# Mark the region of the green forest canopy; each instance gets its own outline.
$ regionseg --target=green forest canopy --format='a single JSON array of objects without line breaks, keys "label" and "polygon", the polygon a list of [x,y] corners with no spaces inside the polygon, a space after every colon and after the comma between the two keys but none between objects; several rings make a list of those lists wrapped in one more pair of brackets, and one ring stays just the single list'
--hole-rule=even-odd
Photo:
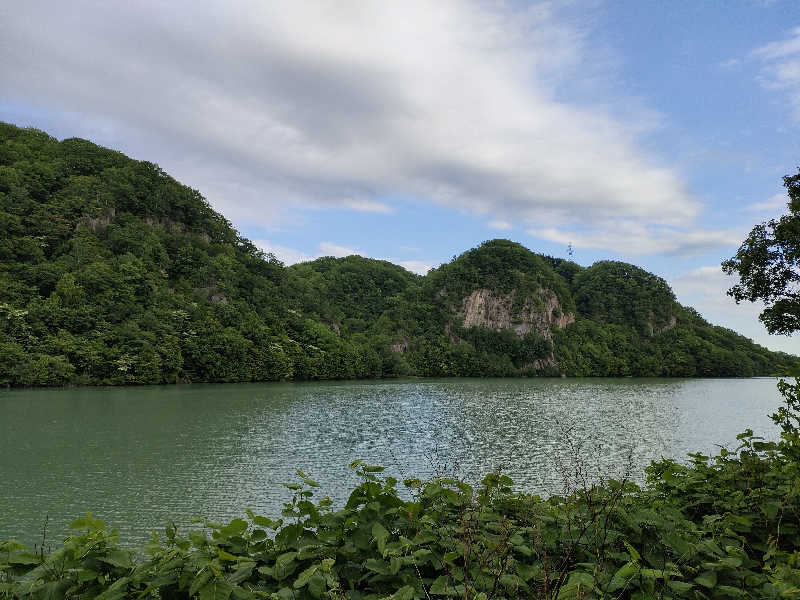
[{"label": "green forest canopy", "polygon": [[[695,310],[679,305],[665,281],[633,265],[605,260],[586,268],[562,259],[537,254],[507,239],[488,241],[421,277],[391,263],[359,257],[325,258],[288,267],[244,238],[194,190],[177,182],[157,166],[79,139],[57,140],[40,131],[0,123],[0,223],[5,234],[0,240],[0,385],[119,384],[187,382],[223,382],[408,376],[503,376],[516,375],[637,376],[745,376],[773,374],[789,357],[770,351],[729,330],[708,324]],[[465,298],[480,292],[508,311],[507,328],[464,327]]]}]

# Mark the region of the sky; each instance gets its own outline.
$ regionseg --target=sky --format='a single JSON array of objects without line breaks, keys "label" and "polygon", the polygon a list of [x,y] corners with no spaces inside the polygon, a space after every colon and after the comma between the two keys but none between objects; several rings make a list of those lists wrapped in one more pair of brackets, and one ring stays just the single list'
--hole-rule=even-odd
[{"label": "sky", "polygon": [[787,212],[782,176],[796,173],[800,162],[800,4],[795,0],[584,0],[517,2],[435,0],[394,2],[308,1],[71,1],[5,0],[0,7],[0,120],[41,129],[58,138],[82,137],[156,164],[200,193],[244,235],[288,264],[321,256],[355,254],[389,260],[421,274],[490,238],[512,239],[537,252],[572,259],[585,266],[606,258],[640,265],[669,281],[679,301],[696,308],[707,320],[737,331],[770,348],[800,353],[800,337],[770,336],[758,320],[759,305],[736,304],[724,293],[734,282],[718,265],[733,255],[754,224]]}]

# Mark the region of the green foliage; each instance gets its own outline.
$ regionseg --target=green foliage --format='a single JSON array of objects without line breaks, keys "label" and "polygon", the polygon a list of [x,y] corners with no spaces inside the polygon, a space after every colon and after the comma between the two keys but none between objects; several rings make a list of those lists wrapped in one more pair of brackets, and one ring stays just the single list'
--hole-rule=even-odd
[{"label": "green foliage", "polygon": [[633,265],[615,261],[601,261],[575,275],[573,286],[576,303],[581,314],[600,322],[634,326],[641,334],[651,335],[656,331],[668,327],[670,318],[675,314],[675,296],[664,280]]},{"label": "green foliage", "polygon": [[409,293],[411,288],[417,286],[422,278],[392,263],[355,256],[340,259],[326,257],[288,267],[287,272],[290,282],[287,288],[291,291],[293,304],[304,313],[330,324],[342,334],[356,334],[367,331],[372,323]]},{"label": "green foliage", "polygon": [[368,377],[382,374],[371,345],[341,339],[312,317],[296,317],[286,299],[299,295],[288,291],[286,268],[271,255],[266,255],[237,233],[196,191],[177,183],[152,163],[140,162],[82,140],[71,139],[60,142],[39,131],[0,125],[0,219],[7,234],[0,243],[0,384],[27,385],[166,383],[181,381],[241,381],[310,378]]},{"label": "green foliage", "polygon": [[755,226],[734,257],[722,264],[725,273],[739,275],[740,281],[727,292],[737,301],[763,301],[766,307],[759,317],[771,333],[790,334],[800,329],[800,244],[800,173],[784,177],[783,181],[788,193],[788,214]]},{"label": "green foliage", "polygon": [[[225,382],[408,376],[630,375],[715,376],[772,374],[787,357],[762,349],[732,332],[712,327],[689,309],[678,306],[664,281],[629,264],[603,262],[586,269],[569,261],[536,254],[508,240],[490,240],[421,277],[391,263],[354,256],[338,259],[327,257],[287,268],[241,236],[196,191],[177,182],[157,167],[78,139],[57,140],[39,131],[0,124],[0,261],[0,385],[149,384],[200,381]],[[464,299],[479,289],[506,299],[511,320],[502,330],[463,326]],[[577,321],[563,330],[552,324],[559,320],[569,324],[573,316]]]},{"label": "green foliage", "polygon": [[462,254],[451,262],[431,271],[426,279],[425,285],[430,290],[434,290],[441,296],[457,302],[477,289],[486,288],[500,294],[514,293],[520,302],[543,289],[552,290],[566,310],[571,310],[575,307],[566,281],[551,268],[547,258],[533,253],[520,244],[506,240],[490,240]]},{"label": "green foliage", "polygon": [[711,326],[693,310],[675,306],[675,325],[651,336],[641,335],[634,326],[600,322],[579,317],[575,324],[566,329],[554,332],[555,357],[564,374],[575,376],[606,376],[735,377],[774,374],[779,371],[781,365],[791,362],[792,357],[756,345],[750,340],[728,329]]}]

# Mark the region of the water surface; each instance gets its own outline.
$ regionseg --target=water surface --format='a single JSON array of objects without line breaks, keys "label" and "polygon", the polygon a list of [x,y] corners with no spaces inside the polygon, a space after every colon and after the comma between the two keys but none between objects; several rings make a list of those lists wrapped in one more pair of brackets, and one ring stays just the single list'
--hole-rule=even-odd
[{"label": "water surface", "polygon": [[591,477],[628,475],[641,482],[645,465],[663,456],[683,459],[692,451],[715,453],[720,445],[735,447],[735,435],[748,427],[771,439],[778,433],[768,417],[781,402],[773,378],[695,380],[635,379],[466,379],[231,385],[207,385],[3,391],[0,401],[0,539],[15,537],[28,544],[38,540],[46,515],[51,542],[66,534],[68,522],[89,510],[120,531],[129,544],[142,542],[151,528],[161,529],[170,519],[185,525],[195,515],[221,520],[243,515],[245,507],[275,517],[290,494],[280,483],[295,480],[294,469],[300,467],[322,484],[322,491],[341,505],[357,480],[347,465],[356,458],[387,466],[387,472],[400,478],[454,472],[474,482],[490,470],[501,469],[513,478],[518,489],[545,494],[562,492],[564,476],[579,461]]}]

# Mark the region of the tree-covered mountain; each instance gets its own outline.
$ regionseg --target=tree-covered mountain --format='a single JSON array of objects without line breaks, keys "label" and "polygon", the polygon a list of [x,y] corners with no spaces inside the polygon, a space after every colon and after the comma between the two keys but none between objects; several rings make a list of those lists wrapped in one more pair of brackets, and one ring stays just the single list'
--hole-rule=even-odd
[{"label": "tree-covered mountain", "polygon": [[710,325],[693,310],[679,305],[665,281],[632,265],[604,260],[587,268],[568,261],[539,255],[505,239],[487,242],[422,277],[390,263],[354,256],[338,259],[328,257],[288,267],[243,238],[196,191],[177,182],[152,163],[136,161],[81,139],[57,140],[40,131],[0,123],[0,319],[0,385],[106,384],[376,377],[386,376],[623,375],[715,376],[770,374],[789,357],[764,349],[732,331]]}]

